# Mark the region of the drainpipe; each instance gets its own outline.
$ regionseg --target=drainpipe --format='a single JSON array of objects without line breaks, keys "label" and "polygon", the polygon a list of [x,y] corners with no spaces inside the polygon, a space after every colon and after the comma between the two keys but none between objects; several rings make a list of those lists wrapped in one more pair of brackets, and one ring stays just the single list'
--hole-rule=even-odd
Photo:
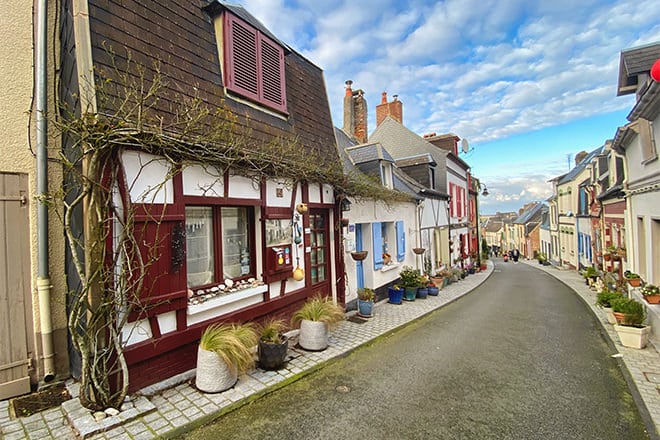
[{"label": "drainpipe", "polygon": [[[626,232],[625,240],[626,248],[629,251],[626,256],[628,269],[638,273],[642,272],[635,252],[633,252],[632,239],[633,228],[637,226],[633,223],[632,202],[631,197],[627,194],[628,186],[628,165],[626,156],[621,154],[612,147],[612,151],[616,157],[622,158],[624,165],[624,177],[621,184],[626,204],[626,213],[624,219],[624,224]],[[647,275],[649,273],[646,266],[643,272]],[[615,162],[615,170],[616,168],[616,160]]]},{"label": "drainpipe", "polygon": [[37,24],[35,52],[35,69],[36,136],[36,159],[37,203],[37,241],[38,267],[37,286],[39,309],[41,338],[43,354],[44,382],[51,382],[55,377],[54,353],[53,344],[50,300],[52,287],[49,274],[48,217],[48,208],[45,202],[48,190],[47,118],[46,120],[47,104],[47,37],[48,9],[47,0],[37,0],[35,19]]}]

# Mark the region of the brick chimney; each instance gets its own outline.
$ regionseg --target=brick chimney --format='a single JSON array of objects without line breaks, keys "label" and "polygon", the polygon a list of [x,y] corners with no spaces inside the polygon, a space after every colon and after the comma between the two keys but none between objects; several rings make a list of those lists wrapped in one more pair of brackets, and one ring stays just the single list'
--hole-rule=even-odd
[{"label": "brick chimney", "polygon": [[399,123],[403,124],[402,113],[402,103],[398,100],[398,96],[394,94],[392,102],[387,102],[387,93],[383,91],[381,102],[376,108],[376,119],[377,127],[384,120],[386,116],[390,116]]},{"label": "brick chimney", "polygon": [[352,81],[347,79],[345,90],[343,120],[343,131],[356,139],[360,143],[366,143],[368,135],[367,124],[367,103],[362,89],[352,90]]}]

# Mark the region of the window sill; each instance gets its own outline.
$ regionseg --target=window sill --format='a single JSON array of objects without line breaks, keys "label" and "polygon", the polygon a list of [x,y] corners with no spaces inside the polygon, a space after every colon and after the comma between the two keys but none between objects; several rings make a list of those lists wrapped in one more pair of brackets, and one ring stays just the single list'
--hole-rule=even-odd
[{"label": "window sill", "polygon": [[400,263],[391,263],[387,265],[382,267],[380,270],[382,272],[386,272],[394,269],[399,267],[400,265]]},{"label": "window sill", "polygon": [[268,285],[260,285],[260,286],[248,288],[235,292],[218,296],[199,304],[189,304],[187,310],[187,315],[190,316],[202,313],[211,310],[222,307],[226,305],[246,299],[255,297],[261,295],[267,291]]}]

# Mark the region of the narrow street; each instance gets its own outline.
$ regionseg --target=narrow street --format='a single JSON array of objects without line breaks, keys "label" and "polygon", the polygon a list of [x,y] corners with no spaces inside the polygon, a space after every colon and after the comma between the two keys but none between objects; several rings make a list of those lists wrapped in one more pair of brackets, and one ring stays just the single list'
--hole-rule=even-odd
[{"label": "narrow street", "polygon": [[548,275],[525,264],[504,263],[496,258],[495,273],[472,293],[393,334],[389,335],[298,381],[218,419],[216,423],[187,434],[185,439],[417,439],[648,439],[644,424],[611,351],[601,334],[595,318],[575,293]]}]

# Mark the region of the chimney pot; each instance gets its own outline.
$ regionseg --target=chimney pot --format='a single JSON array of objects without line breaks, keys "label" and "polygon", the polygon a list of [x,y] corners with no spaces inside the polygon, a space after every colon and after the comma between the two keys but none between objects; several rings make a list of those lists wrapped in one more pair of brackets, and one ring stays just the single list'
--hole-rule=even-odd
[{"label": "chimney pot", "polygon": [[351,86],[353,82],[351,81],[353,80],[347,80],[346,82],[345,80],[346,87],[345,96],[352,96],[352,91]]},{"label": "chimney pot", "polygon": [[381,104],[383,104],[387,103],[387,94],[386,92],[382,92]]}]

